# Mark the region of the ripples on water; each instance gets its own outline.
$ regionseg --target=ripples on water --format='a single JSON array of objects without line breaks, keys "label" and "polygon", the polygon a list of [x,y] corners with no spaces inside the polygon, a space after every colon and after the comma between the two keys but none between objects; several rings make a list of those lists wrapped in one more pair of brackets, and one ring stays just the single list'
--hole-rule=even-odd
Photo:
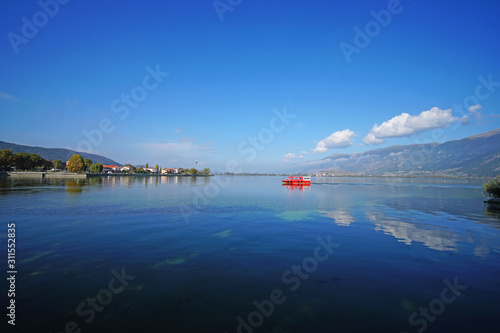
[{"label": "ripples on water", "polygon": [[[283,188],[279,177],[108,177],[83,180],[52,180],[0,179],[0,203],[2,220],[17,225],[18,295],[18,327],[27,332],[37,331],[60,332],[70,320],[85,332],[237,332],[240,322],[260,319],[255,302],[265,304],[273,290],[280,290],[286,299],[282,304],[276,304],[270,317],[263,316],[261,325],[240,327],[240,331],[271,332],[415,332],[425,326],[425,332],[498,332],[500,253],[500,215],[484,206],[480,180],[452,180],[373,178],[315,178],[310,188]],[[88,322],[89,316],[77,313],[77,306],[89,297],[95,297],[122,267],[135,278]],[[462,293],[431,321],[417,312],[440,296],[446,282],[455,280],[468,287]],[[329,257],[315,266],[312,260],[319,238],[331,240],[339,245]],[[302,263],[313,265],[297,271]]]}]

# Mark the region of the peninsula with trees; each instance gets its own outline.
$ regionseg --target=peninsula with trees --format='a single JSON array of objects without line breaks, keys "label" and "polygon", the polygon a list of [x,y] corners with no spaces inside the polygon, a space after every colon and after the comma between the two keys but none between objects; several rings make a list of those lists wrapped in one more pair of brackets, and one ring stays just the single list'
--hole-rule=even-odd
[{"label": "peninsula with trees", "polygon": [[72,174],[88,176],[113,175],[155,175],[196,176],[208,176],[212,174],[208,167],[201,170],[194,168],[163,168],[157,164],[151,168],[147,162],[144,166],[135,166],[128,164],[121,166],[114,164],[95,163],[89,158],[85,158],[78,154],[73,154],[66,162],[60,159],[48,160],[35,153],[19,152],[13,153],[11,149],[0,149],[0,171],[9,175],[17,174],[21,175],[29,173],[36,173],[68,175],[68,172]]}]

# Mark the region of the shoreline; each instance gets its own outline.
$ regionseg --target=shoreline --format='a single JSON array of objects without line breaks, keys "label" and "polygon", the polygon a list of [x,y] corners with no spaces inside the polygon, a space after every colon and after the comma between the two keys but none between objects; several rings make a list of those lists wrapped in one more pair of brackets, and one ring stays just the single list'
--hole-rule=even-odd
[{"label": "shoreline", "polygon": [[213,176],[213,174],[207,175],[188,175],[184,174],[180,175],[170,174],[109,174],[105,173],[93,174],[66,173],[62,172],[12,172],[0,173],[0,177],[32,178],[72,178],[85,179],[89,178],[110,176],[115,177],[133,177],[137,176],[142,177],[203,177],[208,177]]},{"label": "shoreline", "polygon": [[112,174],[100,173],[98,174],[86,174],[86,178],[99,177],[111,176],[114,177],[132,177],[136,176],[141,177],[207,177],[214,176],[214,174],[206,175],[200,175],[202,174],[197,175],[177,174],[146,174],[148,173],[140,174]]},{"label": "shoreline", "polygon": [[[182,174],[152,174],[148,173],[140,174],[135,173],[133,174],[111,173],[88,174],[61,172],[49,172],[10,171],[6,172],[0,172],[0,177],[17,177],[40,178],[87,178],[111,176],[112,177],[132,177],[136,176],[141,177],[210,177],[215,175],[224,176],[270,176],[281,177],[288,176],[291,174],[265,174],[239,173],[241,174],[233,173],[211,174],[207,175],[203,174],[192,175]],[[483,177],[437,176],[439,175],[433,176],[387,175],[348,175],[322,176],[313,175],[310,177],[319,178],[388,178],[411,179],[435,179],[458,180],[486,180],[491,178],[489,177]]]},{"label": "shoreline", "polygon": [[40,172],[17,172],[13,171],[15,172],[9,172],[1,173],[0,176],[6,177],[23,178],[74,178],[85,179],[87,175],[83,174],[69,173],[64,173],[58,174],[60,173]]}]

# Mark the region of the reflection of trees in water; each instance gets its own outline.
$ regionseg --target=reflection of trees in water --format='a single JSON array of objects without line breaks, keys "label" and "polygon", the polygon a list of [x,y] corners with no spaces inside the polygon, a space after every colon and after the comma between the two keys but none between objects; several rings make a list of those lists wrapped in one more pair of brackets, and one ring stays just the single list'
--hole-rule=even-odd
[{"label": "reflection of trees in water", "polygon": [[500,204],[487,204],[484,214],[490,217],[495,218],[500,224]]},{"label": "reflection of trees in water", "polygon": [[84,190],[81,188],[87,184],[87,179],[68,179],[65,181],[66,191],[67,193],[74,194],[80,193]]},{"label": "reflection of trees in water", "polygon": [[[163,183],[170,183],[174,184],[178,183],[182,183],[184,177],[162,176],[156,176],[139,175],[135,176],[114,176],[94,177],[99,180],[103,186],[113,186],[118,184],[127,186],[137,185],[141,185],[145,187],[152,186],[157,187]],[[196,178],[194,177],[188,177],[191,178]]]},{"label": "reflection of trees in water", "polygon": [[45,185],[61,186],[65,186],[67,191],[75,193],[81,192],[83,186],[87,185],[91,186],[100,185],[104,187],[120,185],[130,186],[136,184],[141,184],[146,188],[149,186],[157,187],[163,183],[170,184],[176,184],[184,182],[188,182],[190,184],[197,184],[210,185],[210,177],[202,177],[201,181],[198,177],[156,176],[104,176],[102,177],[76,178],[74,179],[59,179],[55,178],[37,179],[39,183],[43,181]]},{"label": "reflection of trees in water", "polygon": [[89,185],[99,185],[103,183],[103,181],[102,177],[91,177],[87,179],[88,186]]},{"label": "reflection of trees in water", "polygon": [[64,181],[64,179],[52,178],[42,178],[42,184],[46,185],[55,186],[60,186],[65,184]]}]

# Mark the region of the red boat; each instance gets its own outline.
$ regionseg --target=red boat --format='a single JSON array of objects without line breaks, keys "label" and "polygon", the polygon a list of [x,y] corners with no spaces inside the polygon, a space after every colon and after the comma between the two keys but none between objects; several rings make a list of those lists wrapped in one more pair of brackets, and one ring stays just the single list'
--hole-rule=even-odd
[{"label": "red boat", "polygon": [[310,186],[311,184],[311,178],[308,176],[291,176],[284,180],[282,180],[283,184],[283,185],[302,186]]}]

